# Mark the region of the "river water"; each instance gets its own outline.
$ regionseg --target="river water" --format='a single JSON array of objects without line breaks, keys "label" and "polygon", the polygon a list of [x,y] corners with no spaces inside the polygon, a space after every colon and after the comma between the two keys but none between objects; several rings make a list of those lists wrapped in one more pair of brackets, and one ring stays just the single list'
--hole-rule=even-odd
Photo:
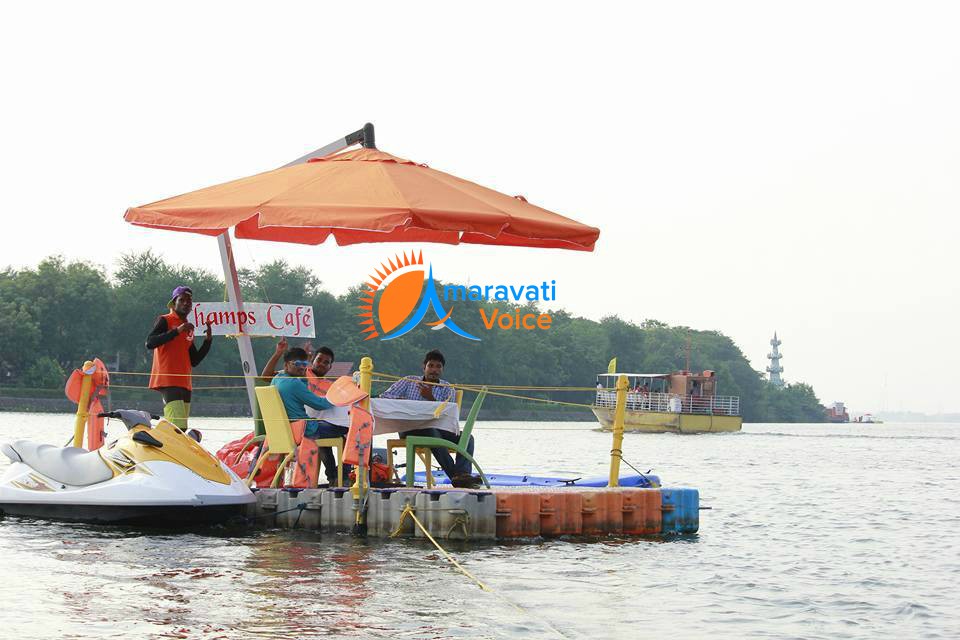
[{"label": "river water", "polygon": [[[0,599],[5,612],[2,637],[18,639],[136,637],[197,638],[626,638],[668,636],[678,638],[960,638],[960,615],[956,611],[960,572],[959,425],[929,424],[837,425],[752,425],[740,433],[693,436],[627,434],[623,456],[644,472],[651,468],[669,486],[693,486],[701,490],[701,521],[698,535],[668,539],[549,540],[536,543],[484,544],[449,543],[447,550],[494,591],[486,593],[447,563],[427,542],[355,539],[351,536],[280,530],[167,533],[7,519],[0,521]],[[611,437],[587,424],[487,422],[476,425],[477,455],[489,472],[594,475],[605,474]],[[24,438],[62,444],[73,430],[71,416],[0,413],[0,441]],[[243,420],[195,418],[191,423],[205,432],[204,444],[213,450],[247,430]]]}]

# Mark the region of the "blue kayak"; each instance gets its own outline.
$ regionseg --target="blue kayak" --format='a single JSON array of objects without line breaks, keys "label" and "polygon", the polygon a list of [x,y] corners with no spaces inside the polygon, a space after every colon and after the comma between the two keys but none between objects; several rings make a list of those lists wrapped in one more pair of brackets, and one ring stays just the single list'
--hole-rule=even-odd
[{"label": "blue kayak", "polygon": [[[578,487],[606,487],[608,483],[608,476],[597,476],[585,478],[579,477],[572,477],[568,478],[526,475],[488,474],[487,479],[491,486],[509,486]],[[657,475],[629,475],[631,476],[620,476],[619,483],[621,487],[660,487],[660,481]],[[433,471],[434,484],[450,484],[444,471]],[[414,481],[422,484],[426,483],[426,472],[415,472]]]}]

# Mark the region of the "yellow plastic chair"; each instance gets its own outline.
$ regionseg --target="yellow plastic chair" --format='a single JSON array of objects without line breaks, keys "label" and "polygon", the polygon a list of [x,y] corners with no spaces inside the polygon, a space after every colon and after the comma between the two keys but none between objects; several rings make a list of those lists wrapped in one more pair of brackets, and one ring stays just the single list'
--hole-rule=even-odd
[{"label": "yellow plastic chair", "polygon": [[[339,437],[328,438],[316,439],[314,441],[319,448],[328,447],[336,449],[337,469],[337,487],[344,487],[343,474],[343,456],[345,445],[345,438]],[[317,483],[319,479],[315,479],[315,484]]]},{"label": "yellow plastic chair", "polygon": [[[289,463],[293,461],[297,444],[284,406],[277,388],[273,386],[256,387],[255,391],[266,432],[266,445],[253,467],[247,479],[248,486],[252,484],[255,477],[267,456],[272,455],[284,456],[270,486],[275,489],[279,484],[279,480]],[[332,447],[337,449],[338,477],[338,486],[343,486],[343,470],[342,459],[344,444],[344,438],[325,438],[314,440],[318,447]]]}]

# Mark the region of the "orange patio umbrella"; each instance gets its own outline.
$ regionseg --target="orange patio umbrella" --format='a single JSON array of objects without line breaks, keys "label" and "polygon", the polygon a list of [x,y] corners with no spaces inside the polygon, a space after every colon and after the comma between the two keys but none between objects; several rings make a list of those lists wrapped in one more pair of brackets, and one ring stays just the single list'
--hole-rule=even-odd
[{"label": "orange patio umbrella", "polygon": [[423,242],[453,244],[467,243],[583,250],[592,251],[600,230],[536,206],[519,197],[510,196],[374,148],[362,148],[299,163],[126,210],[125,220],[135,225],[218,236],[233,227],[236,238],[319,244],[332,235],[339,245],[380,242]]},{"label": "orange patio umbrella", "polygon": [[[375,148],[373,126],[368,123],[361,129],[284,167],[126,210],[125,221],[139,226],[210,235],[218,238],[229,299],[240,309],[244,308],[228,230],[238,238],[320,245],[332,235],[339,245],[380,242],[393,242],[500,245],[592,251],[600,230],[528,203],[524,198],[509,196]],[[249,336],[242,334],[237,337],[251,411],[256,411],[254,380],[257,371]],[[363,148],[336,153],[359,143]]]},{"label": "orange patio umbrella", "polygon": [[[319,245],[332,235],[338,244],[393,242],[500,245],[593,251],[600,230],[531,204],[521,197],[510,196],[376,149],[372,123],[281,168],[126,210],[125,221],[139,226],[216,236],[219,244],[228,297],[241,310],[243,305],[229,232],[232,227],[236,238]],[[248,395],[252,410],[256,404],[253,380],[257,371],[249,336],[241,333],[237,338]],[[363,148],[340,152],[358,143]]]}]

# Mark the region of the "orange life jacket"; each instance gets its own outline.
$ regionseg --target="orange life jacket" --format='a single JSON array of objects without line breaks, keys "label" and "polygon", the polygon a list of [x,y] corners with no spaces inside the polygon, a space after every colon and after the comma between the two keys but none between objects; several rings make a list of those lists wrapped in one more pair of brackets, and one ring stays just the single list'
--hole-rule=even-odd
[{"label": "orange life jacket", "polygon": [[[189,351],[192,344],[193,332],[180,333],[170,341],[154,349],[153,361],[149,385],[153,389],[164,387],[178,387],[190,390],[192,386],[191,374],[192,370]],[[172,311],[162,317],[166,320],[167,331],[174,329],[184,322],[177,313]]]},{"label": "orange life jacket", "polygon": [[307,381],[309,389],[314,393],[318,395],[325,396],[332,383],[332,381],[316,376],[308,367],[306,374]]}]

